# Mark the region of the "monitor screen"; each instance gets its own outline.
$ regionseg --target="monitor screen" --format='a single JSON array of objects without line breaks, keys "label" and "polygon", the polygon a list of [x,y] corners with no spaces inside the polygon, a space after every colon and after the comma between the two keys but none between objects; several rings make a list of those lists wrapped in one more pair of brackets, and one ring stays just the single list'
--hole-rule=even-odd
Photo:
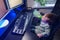
[{"label": "monitor screen", "polygon": [[23,0],[6,0],[7,6],[9,9],[15,7],[23,4]]}]

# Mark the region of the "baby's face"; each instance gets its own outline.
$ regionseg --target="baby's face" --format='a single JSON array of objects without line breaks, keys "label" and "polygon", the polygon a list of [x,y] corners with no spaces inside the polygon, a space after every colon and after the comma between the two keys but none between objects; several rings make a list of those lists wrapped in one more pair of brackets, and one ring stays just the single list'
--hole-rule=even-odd
[{"label": "baby's face", "polygon": [[50,20],[47,16],[47,14],[46,14],[42,16],[42,20],[45,21],[49,21]]}]

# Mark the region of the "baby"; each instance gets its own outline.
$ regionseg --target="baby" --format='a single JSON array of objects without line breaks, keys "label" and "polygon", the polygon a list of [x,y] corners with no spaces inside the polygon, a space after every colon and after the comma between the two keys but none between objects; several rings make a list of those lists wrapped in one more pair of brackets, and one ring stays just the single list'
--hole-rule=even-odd
[{"label": "baby", "polygon": [[35,26],[36,30],[35,28],[35,32],[39,38],[43,37],[44,36],[49,36],[50,30],[50,24],[54,22],[56,19],[57,17],[58,16],[52,13],[48,13],[48,14],[43,15],[41,21],[40,26]]}]

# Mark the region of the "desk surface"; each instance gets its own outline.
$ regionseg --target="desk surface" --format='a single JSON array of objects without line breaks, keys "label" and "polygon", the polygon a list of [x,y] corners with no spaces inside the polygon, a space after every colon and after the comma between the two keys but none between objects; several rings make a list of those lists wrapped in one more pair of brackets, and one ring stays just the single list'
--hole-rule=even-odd
[{"label": "desk surface", "polygon": [[30,31],[26,31],[26,32],[23,37],[22,39],[20,38],[23,36],[19,35],[13,35],[12,33],[12,29],[8,34],[6,38],[3,40],[35,40],[39,40],[39,39],[35,34]]},{"label": "desk surface", "polygon": [[27,32],[26,30],[26,32],[22,39],[20,38],[23,36],[19,35],[16,35],[12,34],[12,28],[9,33],[7,35],[4,40],[40,40],[35,34],[28,30]]}]

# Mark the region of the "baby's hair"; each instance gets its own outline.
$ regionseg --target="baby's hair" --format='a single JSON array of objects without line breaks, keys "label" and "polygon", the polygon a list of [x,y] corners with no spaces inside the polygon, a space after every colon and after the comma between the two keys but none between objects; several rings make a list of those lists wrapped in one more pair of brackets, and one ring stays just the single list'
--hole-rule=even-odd
[{"label": "baby's hair", "polygon": [[49,18],[51,22],[58,20],[57,19],[57,15],[52,13],[47,13],[46,16],[47,17]]}]

